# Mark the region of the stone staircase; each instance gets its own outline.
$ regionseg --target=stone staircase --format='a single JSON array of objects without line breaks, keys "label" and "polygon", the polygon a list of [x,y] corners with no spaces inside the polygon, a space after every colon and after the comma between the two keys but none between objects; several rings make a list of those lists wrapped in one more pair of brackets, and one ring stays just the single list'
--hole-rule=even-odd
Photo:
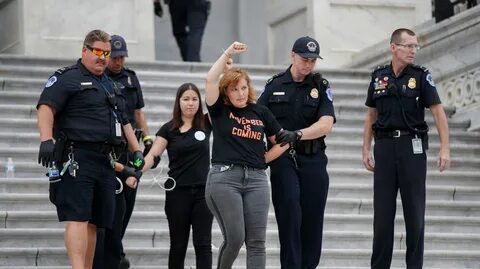
[{"label": "stone staircase", "polygon": [[[39,137],[36,127],[36,102],[49,76],[58,68],[72,64],[75,59],[49,59],[4,55],[0,55],[0,213],[0,269],[68,268],[68,261],[63,243],[63,224],[57,221],[54,206],[48,202],[48,182],[44,175],[45,169],[36,163],[39,143]],[[364,104],[369,75],[368,70],[333,70],[321,70],[333,88],[337,120],[332,133],[327,137],[330,179],[330,186],[326,211],[324,237],[324,247],[319,269],[369,269],[372,240],[372,174],[364,169],[361,160],[361,150],[364,114],[366,110]],[[427,182],[427,203],[424,269],[480,268],[480,133],[465,131],[469,123],[449,120],[452,166],[450,170],[440,173],[436,168],[436,157],[439,147],[438,137],[431,114],[427,113],[431,130]],[[166,155],[158,169],[147,173],[142,179],[135,209],[124,243],[133,269],[167,269],[168,247],[169,242],[166,218],[163,209],[165,195],[163,190],[153,184],[153,176],[166,172]],[[133,62],[127,65],[137,71],[143,88],[146,104],[145,111],[152,134],[170,117],[176,89],[182,82],[193,82],[203,89],[204,77],[210,65],[172,62]],[[402,208],[398,199],[393,267],[397,269],[404,268],[405,240]],[[279,268],[279,246],[273,206],[269,218],[267,252],[267,269]],[[255,86],[260,92],[266,79],[285,68],[270,66],[243,66],[250,72]],[[15,161],[15,178],[5,178],[4,164],[9,156]],[[220,228],[214,224],[213,234],[214,258],[215,260],[221,240]],[[193,248],[189,248],[187,255],[187,268],[194,268],[195,261]],[[243,248],[234,268],[245,268],[245,252]]]}]

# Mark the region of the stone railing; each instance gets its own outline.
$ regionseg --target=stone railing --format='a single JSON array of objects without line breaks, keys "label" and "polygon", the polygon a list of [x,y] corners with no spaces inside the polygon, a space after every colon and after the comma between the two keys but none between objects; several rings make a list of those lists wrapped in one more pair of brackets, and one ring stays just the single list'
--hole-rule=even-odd
[{"label": "stone railing", "polygon": [[439,91],[441,95],[442,101],[446,106],[453,107],[457,109],[461,109],[466,107],[478,105],[480,104],[480,67],[469,70],[465,72],[440,81],[437,86]]}]

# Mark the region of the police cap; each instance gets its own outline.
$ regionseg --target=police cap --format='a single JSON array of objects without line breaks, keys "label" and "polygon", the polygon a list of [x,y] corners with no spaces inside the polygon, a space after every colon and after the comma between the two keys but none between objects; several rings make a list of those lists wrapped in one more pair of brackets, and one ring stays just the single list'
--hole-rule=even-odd
[{"label": "police cap", "polygon": [[314,39],[308,36],[304,36],[306,37],[301,37],[296,40],[293,46],[292,51],[296,53],[300,56],[304,58],[318,58],[323,59],[320,55],[320,47],[318,42]]},{"label": "police cap", "polygon": [[128,52],[127,45],[124,38],[118,35],[112,35],[111,38],[112,49],[111,56],[112,58],[120,56],[123,56],[128,57]]}]

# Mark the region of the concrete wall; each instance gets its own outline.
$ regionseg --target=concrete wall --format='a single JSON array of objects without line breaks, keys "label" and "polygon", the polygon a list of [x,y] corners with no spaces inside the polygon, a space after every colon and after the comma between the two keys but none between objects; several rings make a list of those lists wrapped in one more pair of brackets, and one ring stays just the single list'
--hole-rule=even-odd
[{"label": "concrete wall", "polygon": [[[0,39],[0,47],[4,53],[16,53],[25,55],[55,57],[79,57],[81,52],[81,45],[85,35],[92,29],[101,29],[113,34],[119,34],[125,36],[129,49],[130,57],[139,60],[154,60],[154,42],[152,0],[118,0],[112,1],[104,0],[86,1],[64,0],[9,0],[8,5],[0,10],[2,25],[4,20],[10,20],[6,27],[11,39],[21,44],[10,49],[8,47],[12,40]],[[10,18],[4,18],[4,14],[13,14],[6,16]],[[14,11],[18,11],[18,15],[15,15]]]},{"label": "concrete wall", "polygon": [[[211,0],[212,4],[212,8],[207,23],[202,43],[201,54],[202,61],[207,62],[212,62],[216,60],[222,52],[222,49],[226,49],[233,41],[240,41],[245,43],[250,46],[248,52],[235,59],[236,62],[254,64],[263,64],[267,63],[268,54],[267,45],[265,14],[265,2],[254,0],[237,0],[233,1]],[[155,29],[156,43],[155,48],[156,56],[156,60],[181,61],[181,56],[171,29],[170,15],[168,11],[168,6],[163,5],[163,0],[161,0],[164,11],[162,19],[155,15]]]},{"label": "concrete wall", "polygon": [[[249,44],[249,51],[234,61],[249,64],[287,64],[290,60],[290,51],[294,40],[300,36],[309,35],[320,41],[321,53],[325,60],[319,62],[319,66],[340,67],[349,63],[353,54],[381,40],[397,27],[411,27],[427,20],[431,17],[430,0],[261,0],[238,0],[232,1],[212,0],[212,8],[205,32],[201,54],[203,61],[211,62],[217,59],[222,49],[227,47],[234,39]],[[0,39],[0,52],[44,56],[79,56],[79,43],[89,30],[97,28],[125,36],[131,52],[131,58],[142,60],[159,60],[176,61],[180,60],[179,52],[172,34],[168,7],[164,5],[164,15],[161,19],[153,15],[153,0],[86,0],[82,1],[68,0],[0,0],[0,21],[5,27],[0,34],[9,37]]]}]

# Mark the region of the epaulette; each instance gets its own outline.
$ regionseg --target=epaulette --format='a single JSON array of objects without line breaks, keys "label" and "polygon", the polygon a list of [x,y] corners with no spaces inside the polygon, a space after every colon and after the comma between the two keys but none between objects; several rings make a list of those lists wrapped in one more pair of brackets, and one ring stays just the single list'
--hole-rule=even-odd
[{"label": "epaulette", "polygon": [[312,74],[313,78],[314,81],[316,85],[323,86],[327,89],[329,88],[329,81],[324,78],[323,78],[321,73],[317,72],[316,72]]},{"label": "epaulette", "polygon": [[282,76],[285,74],[285,71],[274,75],[266,81],[266,85],[270,84],[275,78]]},{"label": "epaulette", "polygon": [[76,68],[76,65],[71,65],[73,66],[63,67],[55,71],[55,73],[59,74],[60,75],[61,75],[71,70]]},{"label": "epaulette", "polygon": [[390,65],[391,64],[386,64],[384,65],[380,65],[375,68],[373,72],[377,72],[378,71],[389,67]]},{"label": "epaulette", "polygon": [[426,72],[424,73],[428,72],[428,68],[425,67],[420,65],[412,64],[411,66],[416,69],[420,69],[424,71],[422,72]]},{"label": "epaulette", "polygon": [[128,72],[134,74],[132,75],[136,75],[135,71],[129,68],[125,67],[124,66],[124,70]]}]

